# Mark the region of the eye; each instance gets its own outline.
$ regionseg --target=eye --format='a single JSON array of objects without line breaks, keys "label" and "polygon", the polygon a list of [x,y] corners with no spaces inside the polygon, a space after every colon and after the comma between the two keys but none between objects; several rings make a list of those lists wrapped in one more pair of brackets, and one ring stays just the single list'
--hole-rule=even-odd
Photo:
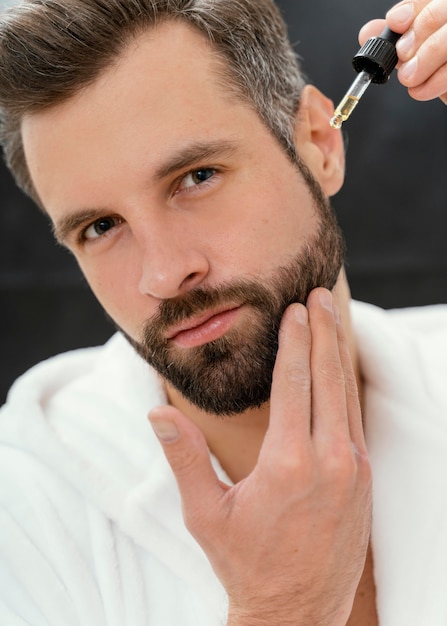
[{"label": "eye", "polygon": [[122,222],[122,218],[112,217],[105,217],[97,220],[85,229],[82,233],[82,238],[85,240],[91,240],[99,238],[107,233]]},{"label": "eye", "polygon": [[216,170],[212,168],[199,168],[201,169],[194,170],[190,172],[182,179],[178,189],[179,191],[196,187],[206,182],[212,178],[215,174]]}]

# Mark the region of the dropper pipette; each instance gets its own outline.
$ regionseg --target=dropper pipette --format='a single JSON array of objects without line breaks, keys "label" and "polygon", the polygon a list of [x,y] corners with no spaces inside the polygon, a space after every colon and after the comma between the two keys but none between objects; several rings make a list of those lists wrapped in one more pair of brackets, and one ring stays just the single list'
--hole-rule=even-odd
[{"label": "dropper pipette", "polygon": [[369,38],[352,60],[354,68],[359,74],[335,110],[334,115],[330,121],[330,125],[338,130],[349,117],[368,87],[371,83],[382,84],[387,82],[398,61],[395,45],[401,35],[386,27],[378,37]]}]

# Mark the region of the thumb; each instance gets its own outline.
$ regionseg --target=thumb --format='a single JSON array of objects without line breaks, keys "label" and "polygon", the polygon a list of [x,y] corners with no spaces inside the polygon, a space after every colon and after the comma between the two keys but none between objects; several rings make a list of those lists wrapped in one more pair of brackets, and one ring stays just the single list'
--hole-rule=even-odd
[{"label": "thumb", "polygon": [[375,19],[365,24],[361,29],[359,33],[359,42],[362,47],[369,38],[378,36],[383,30],[386,24],[385,19]]},{"label": "thumb", "polygon": [[194,518],[206,516],[206,508],[221,495],[224,488],[220,482],[212,466],[208,447],[204,436],[198,427],[188,418],[172,406],[162,406],[154,409],[150,412],[149,417],[152,427],[159,440],[176,479],[182,500],[185,520],[189,528]]}]

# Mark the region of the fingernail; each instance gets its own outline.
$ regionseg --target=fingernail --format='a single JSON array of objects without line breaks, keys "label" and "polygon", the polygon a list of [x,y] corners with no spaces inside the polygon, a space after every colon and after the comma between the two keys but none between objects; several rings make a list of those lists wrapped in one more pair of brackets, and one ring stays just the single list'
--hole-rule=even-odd
[{"label": "fingernail", "polygon": [[409,30],[405,35],[400,38],[396,44],[396,49],[401,56],[406,57],[410,55],[414,48],[415,42],[415,35],[413,30]]},{"label": "fingernail", "polygon": [[294,308],[295,317],[296,319],[301,325],[306,326],[308,325],[308,315],[307,310],[303,305],[299,305]]},{"label": "fingernail", "polygon": [[173,442],[179,438],[179,432],[175,423],[169,420],[161,420],[157,419],[155,420],[150,420],[153,429],[155,433],[160,440],[165,443]]},{"label": "fingernail", "polygon": [[414,7],[413,3],[409,2],[404,4],[401,4],[393,8],[388,11],[387,16],[398,22],[404,23],[408,21],[412,17],[414,13]]},{"label": "fingernail", "polygon": [[330,292],[326,290],[323,290],[319,292],[319,298],[321,306],[332,313],[333,311],[333,307],[332,296]]},{"label": "fingernail", "polygon": [[399,72],[400,76],[408,80],[409,79],[414,75],[417,69],[417,66],[418,62],[417,57],[414,57],[407,62],[406,62],[400,67]]}]

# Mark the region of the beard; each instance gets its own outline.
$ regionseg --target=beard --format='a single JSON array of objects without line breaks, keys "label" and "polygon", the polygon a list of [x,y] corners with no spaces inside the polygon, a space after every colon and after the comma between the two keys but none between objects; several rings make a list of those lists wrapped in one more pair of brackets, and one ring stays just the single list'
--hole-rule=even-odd
[{"label": "beard", "polygon": [[[278,334],[282,318],[287,307],[294,302],[305,304],[310,291],[318,286],[333,290],[344,261],[344,240],[329,202],[320,187],[304,164],[300,163],[299,168],[310,190],[319,220],[317,232],[300,246],[301,250],[286,264],[277,268],[271,275],[257,280],[237,280],[211,288],[196,288],[182,296],[162,301],[156,314],[145,324],[140,342],[123,333],[139,354],[148,363],[189,401],[203,411],[220,416],[236,415],[261,406],[269,400],[274,366],[278,347]],[[208,311],[227,305],[244,307],[248,313],[243,323],[236,323],[224,336],[202,345],[187,349],[177,347],[165,337],[172,326]]]}]

